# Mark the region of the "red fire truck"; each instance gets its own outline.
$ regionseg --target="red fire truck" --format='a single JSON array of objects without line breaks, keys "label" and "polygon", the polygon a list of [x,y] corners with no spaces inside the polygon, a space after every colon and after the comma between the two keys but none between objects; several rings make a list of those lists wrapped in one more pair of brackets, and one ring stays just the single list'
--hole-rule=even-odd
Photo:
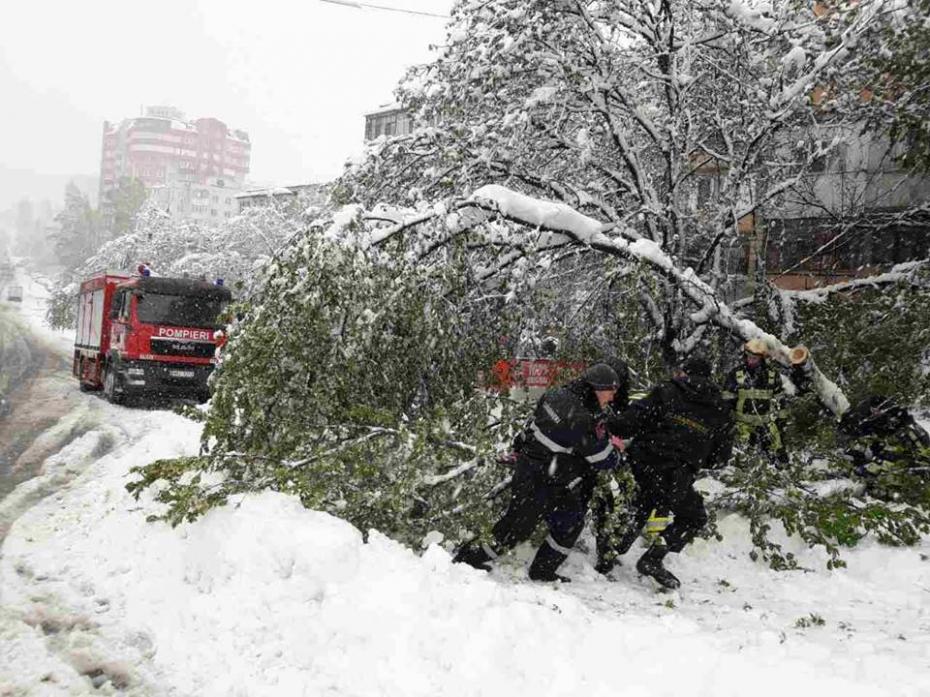
[{"label": "red fire truck", "polygon": [[192,397],[204,402],[209,396],[207,380],[214,367],[217,342],[214,336],[219,316],[231,299],[230,291],[225,287],[204,281],[146,276],[133,277],[99,272],[81,283],[78,303],[77,326],[72,370],[82,390],[101,390],[109,401],[119,403],[132,396]]}]

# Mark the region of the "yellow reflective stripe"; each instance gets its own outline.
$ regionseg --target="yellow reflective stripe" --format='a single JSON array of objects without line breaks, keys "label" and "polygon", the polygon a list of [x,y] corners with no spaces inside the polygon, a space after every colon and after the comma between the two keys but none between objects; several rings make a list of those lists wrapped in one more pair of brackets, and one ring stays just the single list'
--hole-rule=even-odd
[{"label": "yellow reflective stripe", "polygon": [[647,521],[646,528],[647,532],[657,533],[666,529],[671,522],[671,518],[667,517],[660,518],[654,518]]},{"label": "yellow reflective stripe", "polygon": [[737,422],[737,432],[739,437],[741,441],[748,441],[752,433],[753,429],[752,425],[747,423]]},{"label": "yellow reflective stripe", "polygon": [[772,419],[768,414],[764,415],[737,413],[736,418],[737,422],[741,424],[756,425],[762,425],[770,422]]},{"label": "yellow reflective stripe", "polygon": [[739,395],[744,399],[771,399],[774,395],[773,391],[769,389],[748,388],[739,390]]},{"label": "yellow reflective stripe", "polygon": [[644,534],[648,539],[654,539],[669,526],[673,519],[673,516],[659,516],[654,508],[646,522]]},{"label": "yellow reflective stripe", "polygon": [[770,421],[769,428],[769,432],[771,440],[771,448],[776,451],[781,450],[782,446],[781,433],[776,423]]}]

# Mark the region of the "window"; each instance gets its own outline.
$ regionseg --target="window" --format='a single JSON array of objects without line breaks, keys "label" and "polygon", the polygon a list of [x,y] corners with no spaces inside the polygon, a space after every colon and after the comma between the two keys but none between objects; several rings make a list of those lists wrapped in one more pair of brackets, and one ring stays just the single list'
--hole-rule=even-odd
[{"label": "window", "polygon": [[707,176],[702,176],[698,175],[697,184],[697,207],[702,208],[708,205],[710,201],[712,192],[711,179]]},{"label": "window", "polygon": [[863,266],[888,265],[923,258],[930,252],[930,230],[907,227],[880,226],[876,229],[865,228],[850,230],[838,238],[838,231],[829,220],[810,218],[798,219],[772,220],[769,224],[769,236],[767,248],[767,262],[769,270],[783,270],[805,261],[800,268],[805,271],[827,273],[843,270],[854,270]]},{"label": "window", "polygon": [[118,292],[113,302],[113,308],[116,313],[117,318],[127,320],[129,316],[129,303],[130,295],[128,291],[124,290]]},{"label": "window", "polygon": [[212,328],[216,326],[218,317],[225,303],[220,298],[148,293],[139,293],[137,297],[137,313],[140,322],[148,324],[169,324],[190,327]]}]

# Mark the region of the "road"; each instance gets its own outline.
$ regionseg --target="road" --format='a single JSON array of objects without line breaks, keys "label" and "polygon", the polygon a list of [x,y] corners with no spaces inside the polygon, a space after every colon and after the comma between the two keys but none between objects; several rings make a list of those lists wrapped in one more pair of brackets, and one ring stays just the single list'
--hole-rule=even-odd
[{"label": "road", "polygon": [[[0,417],[0,542],[15,518],[38,500],[53,493],[76,473],[78,467],[70,467],[53,477],[41,478],[48,466],[48,458],[98,423],[100,418],[94,404],[97,400],[79,391],[70,375],[69,339],[42,326],[47,290],[17,269],[17,282],[25,287],[23,302],[0,301],[0,387],[9,406]],[[19,485],[34,478],[43,480],[35,486],[17,489]]]},{"label": "road", "polygon": [[69,397],[69,366],[66,358],[33,334],[8,308],[1,308],[0,316],[0,368],[7,382],[5,392],[10,411],[0,418],[0,499],[4,498],[15,486],[36,474],[42,463],[61,443],[60,439],[41,438],[74,407],[74,399]]}]

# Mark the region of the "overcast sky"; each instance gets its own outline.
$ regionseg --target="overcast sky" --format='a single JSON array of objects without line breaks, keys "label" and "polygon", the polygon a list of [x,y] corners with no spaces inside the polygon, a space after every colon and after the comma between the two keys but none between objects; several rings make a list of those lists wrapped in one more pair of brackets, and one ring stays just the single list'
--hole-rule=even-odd
[{"label": "overcast sky", "polygon": [[[102,121],[138,115],[143,105],[168,104],[179,107],[188,117],[215,116],[234,128],[248,130],[252,143],[251,179],[265,184],[328,180],[340,173],[344,159],[360,151],[364,113],[392,100],[392,89],[407,66],[430,59],[429,45],[443,43],[445,20],[330,4],[317,0],[93,0],[84,3],[71,0],[0,0],[0,167],[50,174],[96,174],[99,170]],[[454,0],[367,0],[375,4],[448,14]]]}]

